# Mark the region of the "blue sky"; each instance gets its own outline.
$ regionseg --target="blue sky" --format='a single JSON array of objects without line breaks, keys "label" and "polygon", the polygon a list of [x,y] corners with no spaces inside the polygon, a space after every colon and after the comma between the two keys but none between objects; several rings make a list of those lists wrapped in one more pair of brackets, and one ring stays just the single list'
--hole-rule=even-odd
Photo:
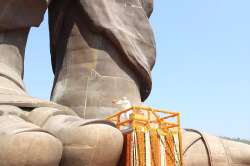
[{"label": "blue sky", "polygon": [[[151,18],[151,22],[154,30],[157,44],[157,61],[153,73],[153,89],[151,95],[145,103],[157,108],[166,108],[177,111],[182,112],[182,127],[200,129],[216,135],[245,138],[250,140],[250,19],[250,0],[244,0],[170,0],[155,0],[155,9]],[[33,28],[30,34],[26,51],[25,72],[25,82],[30,95],[48,100],[53,80],[53,76],[50,63],[49,43],[47,17],[46,15],[44,21],[39,28]]]}]

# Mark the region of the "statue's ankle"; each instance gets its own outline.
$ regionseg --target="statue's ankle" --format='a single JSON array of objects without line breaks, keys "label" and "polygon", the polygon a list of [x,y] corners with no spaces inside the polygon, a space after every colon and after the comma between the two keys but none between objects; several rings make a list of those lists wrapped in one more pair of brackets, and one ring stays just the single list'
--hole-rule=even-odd
[{"label": "statue's ankle", "polygon": [[25,29],[21,29],[5,31],[0,33],[0,53],[1,51],[0,58],[0,88],[1,94],[23,94],[25,90],[22,78],[23,77],[24,55],[27,38],[29,32],[29,28]]},{"label": "statue's ankle", "polygon": [[[137,105],[141,103],[140,93],[137,86],[134,81],[119,77],[104,76],[98,75],[100,76],[86,77],[83,83],[76,84],[73,86],[69,86],[67,83],[63,85],[63,82],[58,82],[55,87],[52,96],[52,100],[60,104],[66,105],[71,108],[81,117],[88,119],[102,119],[108,116],[113,114],[121,109],[119,106],[113,103],[114,100],[119,100],[125,97],[130,101],[132,105]],[[66,80],[70,82],[75,80]]]}]

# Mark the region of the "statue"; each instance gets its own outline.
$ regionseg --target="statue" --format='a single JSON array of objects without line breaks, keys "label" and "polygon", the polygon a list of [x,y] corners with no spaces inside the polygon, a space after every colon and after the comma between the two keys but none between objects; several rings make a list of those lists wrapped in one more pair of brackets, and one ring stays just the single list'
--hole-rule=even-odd
[{"label": "statue", "polygon": [[[151,73],[155,60],[155,45],[153,33],[148,20],[153,10],[153,0],[77,0],[73,1],[67,0],[62,1],[56,0],[49,2],[45,0],[36,1],[32,0],[27,1],[21,0],[17,1],[1,0],[0,13],[0,150],[0,166],[17,166],[27,165],[54,166],[58,165],[67,166],[80,166],[84,165],[95,166],[114,166],[118,163],[122,148],[123,140],[122,134],[109,122],[102,119],[120,109],[112,101],[126,96],[133,105],[139,105],[149,96],[151,89]],[[51,95],[51,101],[46,101],[34,98],[27,94],[22,80],[24,55],[26,42],[30,27],[39,25],[49,4],[49,23],[51,46],[52,65],[55,76],[53,89]],[[184,136],[184,149],[186,165],[194,166],[207,165],[228,165],[235,163],[242,165],[250,165],[249,156],[249,146],[240,143],[228,142],[218,138],[193,131],[185,131]],[[212,147],[214,142],[220,145]],[[238,155],[242,151],[244,155]]]}]

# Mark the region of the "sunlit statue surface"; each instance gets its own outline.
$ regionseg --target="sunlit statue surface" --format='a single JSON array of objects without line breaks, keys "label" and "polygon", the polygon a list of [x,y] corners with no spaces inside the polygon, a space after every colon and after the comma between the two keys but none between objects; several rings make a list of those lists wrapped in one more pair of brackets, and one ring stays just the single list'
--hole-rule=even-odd
[{"label": "sunlit statue surface", "polygon": [[[150,94],[152,82],[150,74],[155,62],[155,47],[154,36],[148,20],[153,10],[153,0],[55,0],[51,2],[44,0],[18,0],[14,1],[8,0],[0,0],[0,162],[0,166],[55,166],[59,165],[66,166],[117,166],[122,149],[123,141],[122,133],[103,118],[121,110],[111,101],[120,99],[126,96],[132,105],[140,105]],[[52,66],[55,77],[53,89],[51,95],[51,101],[45,101],[31,97],[26,92],[23,80],[24,54],[28,34],[31,26],[39,26],[47,7],[49,8],[49,23]],[[185,165],[194,166],[204,166],[208,165],[221,166],[230,166],[234,163],[242,166],[250,165],[250,146],[225,140],[195,131],[189,130],[184,132],[184,158]]]}]

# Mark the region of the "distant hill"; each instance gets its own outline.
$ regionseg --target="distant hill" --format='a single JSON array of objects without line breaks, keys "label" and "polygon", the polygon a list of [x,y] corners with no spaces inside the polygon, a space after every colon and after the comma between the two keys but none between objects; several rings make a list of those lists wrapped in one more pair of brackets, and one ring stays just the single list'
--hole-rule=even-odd
[{"label": "distant hill", "polygon": [[243,139],[237,138],[221,137],[222,138],[234,141],[245,143],[250,145],[250,140]]}]

